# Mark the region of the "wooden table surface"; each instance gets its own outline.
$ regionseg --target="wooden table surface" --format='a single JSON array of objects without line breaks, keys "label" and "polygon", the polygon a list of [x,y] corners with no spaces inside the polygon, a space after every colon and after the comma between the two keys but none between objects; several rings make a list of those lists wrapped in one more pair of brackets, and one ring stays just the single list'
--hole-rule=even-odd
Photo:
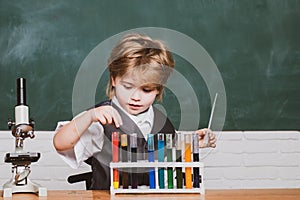
[{"label": "wooden table surface", "polygon": [[110,200],[131,200],[136,198],[136,200],[192,200],[196,199],[207,200],[266,200],[300,200],[300,189],[268,189],[234,190],[206,190],[206,195],[194,194],[141,194],[137,195],[131,194],[122,194],[110,195],[109,191],[87,191],[81,190],[75,191],[71,190],[61,191],[48,191],[48,197],[39,197],[35,194],[13,194],[13,198],[3,198],[3,191],[0,191],[0,200],[12,199],[13,200],[88,200],[93,199]]}]

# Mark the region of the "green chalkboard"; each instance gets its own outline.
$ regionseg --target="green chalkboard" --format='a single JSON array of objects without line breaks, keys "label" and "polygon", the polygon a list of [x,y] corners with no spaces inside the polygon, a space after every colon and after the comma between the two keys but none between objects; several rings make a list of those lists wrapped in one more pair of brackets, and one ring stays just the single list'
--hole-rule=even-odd
[{"label": "green chalkboard", "polygon": [[[54,130],[58,121],[71,119],[76,112],[86,108],[78,106],[75,113],[72,104],[81,98],[74,99],[74,86],[82,66],[88,65],[87,59],[92,53],[104,41],[126,31],[143,27],[158,27],[174,31],[190,38],[202,47],[217,69],[224,85],[225,93],[220,93],[221,101],[226,100],[226,105],[216,105],[216,113],[221,110],[225,112],[224,119],[217,114],[213,123],[217,128],[219,121],[223,130],[300,130],[300,0],[193,0],[185,1],[179,0],[151,1],[129,0],[125,1],[107,0],[59,0],[0,0],[0,130],[7,130],[7,117],[14,117],[14,107],[16,103],[16,79],[22,77],[27,79],[27,103],[30,109],[30,116],[36,121],[36,130]],[[164,110],[177,128],[194,129],[195,123],[198,128],[207,126],[214,94],[210,90],[211,85],[207,84],[208,79],[212,85],[217,74],[201,74],[190,60],[175,51],[176,71],[186,80],[193,90],[193,94],[178,98],[180,91],[187,91],[185,83],[173,81],[173,89],[167,88],[162,102],[158,106]],[[98,79],[94,98],[91,102],[106,100],[105,91],[108,73],[104,71],[101,75],[93,74]],[[176,46],[176,40],[169,40],[168,34],[158,34],[156,38],[168,40],[167,44],[172,48]],[[102,52],[103,56],[101,67],[105,64],[111,47],[107,46]],[[192,59],[199,59],[191,44],[190,53]],[[197,106],[190,100],[196,97]],[[89,91],[89,87],[82,89]],[[184,126],[180,125],[184,120]]]}]

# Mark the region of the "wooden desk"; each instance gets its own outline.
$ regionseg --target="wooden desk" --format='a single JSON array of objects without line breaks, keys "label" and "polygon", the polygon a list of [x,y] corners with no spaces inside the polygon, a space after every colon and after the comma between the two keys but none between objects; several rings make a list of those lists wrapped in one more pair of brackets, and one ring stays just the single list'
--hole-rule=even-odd
[{"label": "wooden desk", "polygon": [[13,194],[13,198],[2,198],[4,192],[0,191],[0,200],[12,199],[13,200],[90,200],[94,199],[99,200],[130,200],[134,199],[141,200],[200,200],[262,200],[300,200],[300,189],[266,189],[244,190],[206,190],[206,195],[194,194],[146,194],[142,195],[124,194],[118,194],[112,197],[108,191],[73,191],[69,190],[63,191],[48,191],[48,197],[39,197],[34,194]]}]

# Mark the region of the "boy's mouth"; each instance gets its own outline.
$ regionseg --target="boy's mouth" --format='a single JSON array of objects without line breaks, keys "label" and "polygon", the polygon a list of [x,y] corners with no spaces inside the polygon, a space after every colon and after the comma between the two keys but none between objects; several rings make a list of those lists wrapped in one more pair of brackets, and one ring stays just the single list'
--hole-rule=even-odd
[{"label": "boy's mouth", "polygon": [[134,110],[138,109],[142,107],[141,105],[133,104],[129,104],[129,107]]}]

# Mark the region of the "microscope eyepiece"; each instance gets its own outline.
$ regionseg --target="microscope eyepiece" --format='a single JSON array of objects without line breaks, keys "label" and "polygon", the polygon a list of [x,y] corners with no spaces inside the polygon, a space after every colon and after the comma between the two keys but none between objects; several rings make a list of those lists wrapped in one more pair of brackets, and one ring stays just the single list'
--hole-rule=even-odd
[{"label": "microscope eyepiece", "polygon": [[26,79],[24,78],[18,78],[17,81],[17,105],[26,105]]}]

